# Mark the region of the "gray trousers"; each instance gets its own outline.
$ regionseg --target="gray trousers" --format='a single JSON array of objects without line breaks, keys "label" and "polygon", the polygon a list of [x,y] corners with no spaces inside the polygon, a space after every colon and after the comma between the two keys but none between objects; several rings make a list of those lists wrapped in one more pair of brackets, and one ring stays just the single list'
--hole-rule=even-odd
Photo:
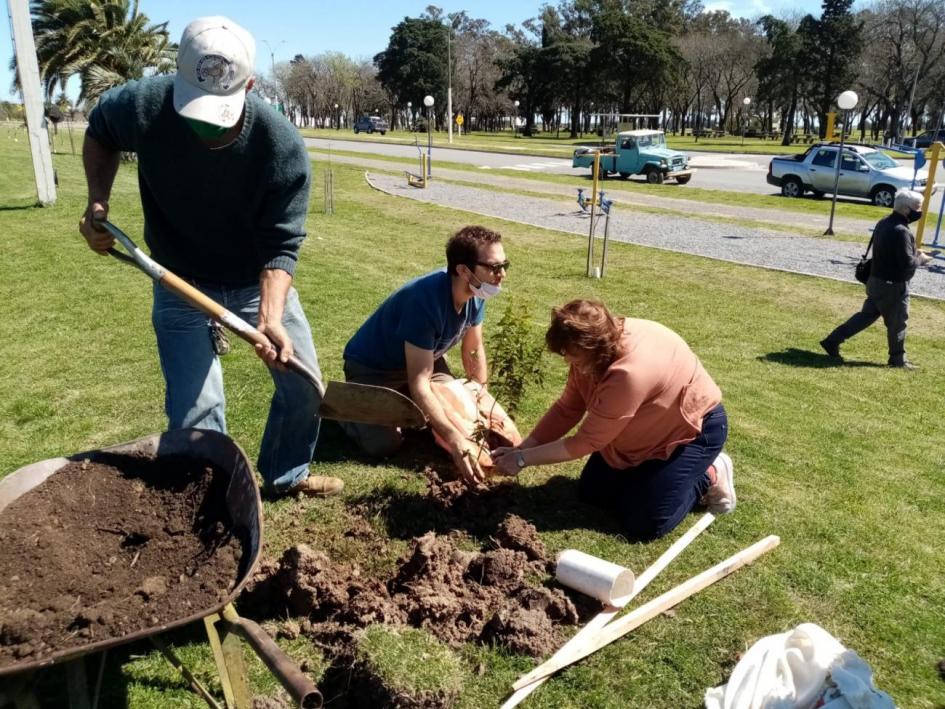
[{"label": "gray trousers", "polygon": [[860,311],[852,316],[827,336],[826,341],[837,346],[865,329],[882,316],[887,332],[889,359],[889,365],[901,365],[905,360],[905,350],[904,345],[909,309],[909,282],[888,282],[871,276],[866,285],[866,298]]},{"label": "gray trousers", "polygon": [[[374,457],[383,457],[394,454],[400,447],[403,441],[402,433],[398,428],[372,424],[342,422],[342,427],[363,452]],[[406,396],[410,397],[406,370],[378,370],[350,360],[344,360],[344,379],[349,382],[387,387],[398,391]],[[439,356],[434,362],[433,381],[442,381],[454,378],[444,358]]]}]

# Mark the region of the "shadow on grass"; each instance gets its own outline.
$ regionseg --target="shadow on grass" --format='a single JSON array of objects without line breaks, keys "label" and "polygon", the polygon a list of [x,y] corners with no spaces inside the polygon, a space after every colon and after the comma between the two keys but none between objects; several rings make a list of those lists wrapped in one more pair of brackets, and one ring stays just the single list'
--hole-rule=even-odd
[{"label": "shadow on grass", "polygon": [[[595,508],[577,501],[577,480],[559,474],[538,485],[523,485],[513,480],[503,481],[482,492],[469,491],[450,503],[421,492],[405,489],[392,481],[366,494],[349,500],[348,504],[371,517],[378,516],[383,522],[389,536],[400,539],[410,539],[428,532],[447,533],[453,530],[462,530],[476,537],[489,538],[507,514],[514,513],[534,524],[539,531],[585,528],[613,534],[622,533],[615,519]],[[453,465],[447,453],[437,445],[428,431],[406,431],[403,446],[397,454],[381,461],[362,454],[336,422],[324,421],[315,461],[333,462],[354,461],[366,465],[394,466],[421,476],[425,470],[452,471]]]},{"label": "shadow on grass", "polygon": [[[108,649],[104,656],[104,670],[101,666],[103,656],[101,652],[84,655],[69,662],[81,662],[84,668],[89,696],[94,692],[98,673],[102,671],[101,693],[98,706],[105,707],[126,707],[131,705],[130,684],[149,688],[159,692],[174,690],[186,697],[190,692],[186,680],[178,673],[172,670],[168,676],[154,676],[154,669],[144,669],[138,672],[125,670],[125,664],[155,651],[155,647],[146,638]],[[39,707],[67,707],[80,698],[69,696],[66,663],[60,663],[52,666],[41,668],[24,677],[16,676],[0,681],[0,697],[20,679],[33,690]],[[173,649],[186,644],[208,642],[202,624],[193,623],[181,628],[161,634],[161,639]],[[159,664],[166,661],[157,654],[156,659]],[[200,699],[193,693],[194,707]]]},{"label": "shadow on grass", "polygon": [[25,201],[22,203],[0,204],[0,212],[7,211],[17,211],[39,209],[40,207],[36,204],[35,200],[31,202]]},{"label": "shadow on grass", "polygon": [[870,367],[885,368],[886,365],[880,363],[846,359],[842,360],[830,357],[823,353],[814,352],[795,348],[788,348],[780,352],[769,353],[758,357],[757,360],[797,367],[818,368],[863,367]]},{"label": "shadow on grass", "polygon": [[554,476],[541,485],[525,486],[511,481],[496,485],[483,492],[468,492],[451,504],[446,504],[429,495],[387,485],[352,500],[349,504],[364,509],[382,520],[389,536],[401,539],[410,539],[432,531],[442,535],[458,529],[480,539],[488,539],[508,514],[515,514],[534,524],[539,532],[575,529],[591,529],[610,534],[620,534],[615,518],[577,500],[577,480],[563,476]]}]

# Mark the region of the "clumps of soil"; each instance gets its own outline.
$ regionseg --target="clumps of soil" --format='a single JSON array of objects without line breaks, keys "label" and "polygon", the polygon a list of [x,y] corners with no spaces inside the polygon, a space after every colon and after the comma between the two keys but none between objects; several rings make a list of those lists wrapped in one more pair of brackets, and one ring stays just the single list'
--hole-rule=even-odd
[{"label": "clumps of soil", "polygon": [[247,613],[287,611],[302,621],[287,620],[284,631],[309,635],[334,658],[353,659],[357,630],[375,622],[422,628],[454,648],[468,642],[496,643],[515,652],[538,657],[552,653],[561,643],[557,625],[577,623],[575,607],[562,590],[534,585],[547,577],[548,558],[533,526],[511,514],[500,526],[490,547],[477,552],[463,550],[457,545],[458,535],[437,536],[433,531],[413,540],[409,551],[400,558],[390,578],[364,578],[355,564],[334,563],[323,553],[300,544],[285,551],[275,570],[258,573],[241,603]]},{"label": "clumps of soil", "polygon": [[206,461],[182,456],[153,457],[101,455],[93,459],[69,463],[38,486],[15,500],[0,513],[0,666],[41,659],[56,652],[166,624],[219,605],[237,583],[241,559],[246,551],[232,532],[224,497],[229,475]]}]

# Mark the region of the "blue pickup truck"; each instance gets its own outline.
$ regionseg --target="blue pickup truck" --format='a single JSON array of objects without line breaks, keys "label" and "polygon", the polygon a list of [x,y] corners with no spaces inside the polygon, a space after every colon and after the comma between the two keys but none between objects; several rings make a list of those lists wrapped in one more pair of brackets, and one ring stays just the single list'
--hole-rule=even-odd
[{"label": "blue pickup truck", "polygon": [[619,174],[624,180],[635,174],[645,174],[648,183],[660,184],[667,180],[674,180],[682,186],[690,181],[693,172],[688,166],[688,156],[684,153],[667,149],[664,131],[654,130],[632,130],[618,133],[613,145],[602,148],[582,147],[575,150],[572,161],[572,167],[587,167],[593,170],[595,152],[600,151],[600,176],[605,177],[610,174]]}]

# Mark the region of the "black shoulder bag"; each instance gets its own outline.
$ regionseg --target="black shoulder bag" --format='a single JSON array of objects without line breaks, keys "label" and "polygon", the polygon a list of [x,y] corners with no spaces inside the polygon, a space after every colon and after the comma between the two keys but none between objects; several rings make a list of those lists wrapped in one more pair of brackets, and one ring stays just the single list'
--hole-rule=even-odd
[{"label": "black shoulder bag", "polygon": [[872,258],[867,258],[873,243],[873,237],[872,235],[866,250],[857,264],[855,268],[855,278],[861,283],[866,284],[871,274]]}]

